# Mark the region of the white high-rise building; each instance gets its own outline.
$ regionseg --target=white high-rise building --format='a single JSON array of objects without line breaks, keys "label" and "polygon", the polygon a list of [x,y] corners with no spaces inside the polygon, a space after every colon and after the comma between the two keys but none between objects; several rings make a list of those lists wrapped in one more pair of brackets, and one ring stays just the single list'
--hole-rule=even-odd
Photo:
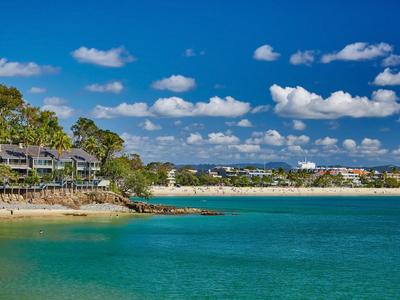
[{"label": "white high-rise building", "polygon": [[316,164],[313,162],[307,161],[307,159],[303,160],[305,161],[298,161],[298,169],[303,170],[312,170],[316,169]]}]

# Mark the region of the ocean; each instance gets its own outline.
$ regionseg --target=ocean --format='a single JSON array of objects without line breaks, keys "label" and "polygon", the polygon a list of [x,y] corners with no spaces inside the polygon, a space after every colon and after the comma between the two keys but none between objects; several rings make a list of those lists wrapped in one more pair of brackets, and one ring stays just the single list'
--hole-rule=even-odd
[{"label": "ocean", "polygon": [[260,299],[400,299],[400,197],[165,197],[150,200],[157,203],[217,209],[225,212],[225,216],[170,216],[95,218],[16,220],[0,221],[0,299]]}]

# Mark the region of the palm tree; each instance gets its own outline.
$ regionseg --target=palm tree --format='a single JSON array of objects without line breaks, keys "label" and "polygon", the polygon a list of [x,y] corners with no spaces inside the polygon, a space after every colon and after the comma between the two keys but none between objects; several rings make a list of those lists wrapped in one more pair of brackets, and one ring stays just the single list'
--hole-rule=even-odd
[{"label": "palm tree", "polygon": [[95,137],[91,136],[85,142],[83,146],[84,150],[86,150],[89,154],[97,156],[97,153],[99,148],[97,139]]},{"label": "palm tree", "polygon": [[58,158],[60,158],[63,152],[63,151],[67,151],[71,149],[72,145],[72,142],[69,136],[62,131],[59,131],[54,134],[54,135],[51,142],[51,147],[56,149],[57,151]]},{"label": "palm tree", "polygon": [[61,156],[63,152],[63,151],[67,151],[71,149],[72,145],[72,142],[69,136],[62,131],[61,130],[56,132],[55,133],[51,141],[51,147],[56,149],[58,157],[59,160]]}]

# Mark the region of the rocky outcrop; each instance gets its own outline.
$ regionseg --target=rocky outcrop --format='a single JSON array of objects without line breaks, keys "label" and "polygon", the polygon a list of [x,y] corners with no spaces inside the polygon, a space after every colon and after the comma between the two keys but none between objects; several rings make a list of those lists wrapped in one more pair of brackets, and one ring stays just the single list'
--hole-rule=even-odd
[{"label": "rocky outcrop", "polygon": [[178,215],[189,214],[212,215],[222,215],[222,213],[207,210],[203,210],[198,208],[194,208],[169,206],[157,204],[153,204],[142,202],[132,202],[128,204],[131,209],[139,213],[161,214],[162,215]]},{"label": "rocky outcrop", "polygon": [[129,208],[132,212],[152,214],[173,215],[193,214],[208,215],[219,215],[222,214],[214,211],[203,210],[198,208],[185,208],[155,204],[137,201],[132,201],[127,198],[110,191],[95,191],[89,190],[85,191],[58,190],[54,191],[38,192],[35,193],[31,192],[24,195],[20,194],[0,194],[0,202],[9,203],[23,203],[47,205],[60,205],[78,210],[82,205],[99,204],[109,204],[121,206],[125,208]]}]

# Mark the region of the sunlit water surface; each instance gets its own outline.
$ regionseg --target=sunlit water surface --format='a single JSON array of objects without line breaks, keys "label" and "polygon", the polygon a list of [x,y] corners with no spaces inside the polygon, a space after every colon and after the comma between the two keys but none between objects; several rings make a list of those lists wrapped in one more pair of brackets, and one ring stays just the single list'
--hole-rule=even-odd
[{"label": "sunlit water surface", "polygon": [[90,219],[43,220],[5,221],[0,222],[0,299],[185,299],[189,298],[232,299],[400,299],[400,197],[191,197],[154,198],[151,202],[216,209],[226,212],[224,216],[211,217],[201,216],[167,216]]}]

